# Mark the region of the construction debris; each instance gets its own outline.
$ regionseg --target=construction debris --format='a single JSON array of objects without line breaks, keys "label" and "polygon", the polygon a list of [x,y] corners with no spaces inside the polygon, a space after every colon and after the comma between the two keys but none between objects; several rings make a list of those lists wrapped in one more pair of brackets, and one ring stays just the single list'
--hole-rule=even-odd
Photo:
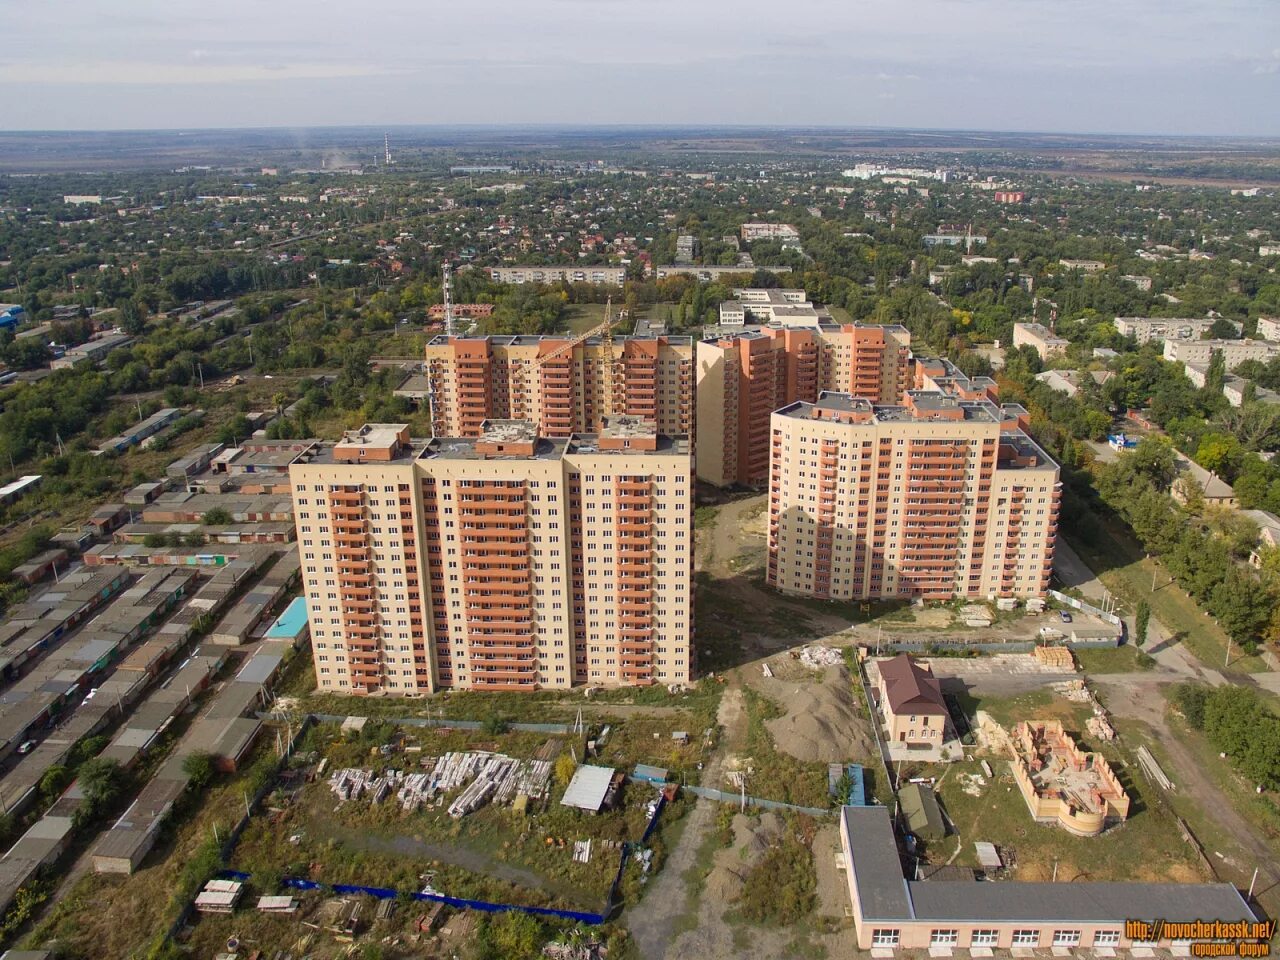
[{"label": "construction debris", "polygon": [[1093,699],[1092,694],[1088,689],[1082,679],[1075,679],[1054,685],[1054,689],[1066,699],[1075,702],[1088,702]]},{"label": "construction debris", "polygon": [[830,666],[836,666],[845,662],[841,650],[816,644],[814,645],[806,645],[800,652],[798,658],[804,665],[813,669],[819,669]]},{"label": "construction debris", "polygon": [[1086,728],[1091,735],[1098,739],[1109,742],[1115,739],[1116,733],[1105,714],[1097,714],[1086,721]]},{"label": "construction debris", "polygon": [[426,771],[409,773],[392,769],[379,774],[367,769],[345,768],[334,771],[327,783],[342,802],[366,798],[376,806],[393,793],[405,811],[410,812],[438,796],[465,787],[449,808],[450,815],[457,819],[491,802],[508,803],[518,796],[537,799],[546,796],[553,764],[548,760],[523,760],[485,751],[450,752],[435,760],[425,759]]},{"label": "construction debris", "polygon": [[207,882],[202,891],[195,899],[195,909],[201,913],[232,913],[243,893],[244,884],[236,881],[214,879]]},{"label": "construction debris", "polygon": [[297,911],[299,904],[298,900],[289,896],[260,896],[257,905],[257,911],[267,913],[280,913],[291,914]]}]

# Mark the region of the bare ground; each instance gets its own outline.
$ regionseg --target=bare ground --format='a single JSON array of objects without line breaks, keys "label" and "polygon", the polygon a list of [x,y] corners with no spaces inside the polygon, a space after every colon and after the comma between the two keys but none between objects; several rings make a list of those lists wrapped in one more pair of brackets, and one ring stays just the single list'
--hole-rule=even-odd
[{"label": "bare ground", "polygon": [[[798,677],[793,679],[777,676],[769,678],[752,670],[747,671],[750,685],[786,710],[785,716],[764,722],[777,749],[802,761],[839,762],[875,757],[873,734],[866,719],[861,715],[852,690],[852,681],[848,669],[842,665],[827,667],[819,672],[797,665]],[[770,664],[775,673],[782,673],[781,665],[776,657]]]}]

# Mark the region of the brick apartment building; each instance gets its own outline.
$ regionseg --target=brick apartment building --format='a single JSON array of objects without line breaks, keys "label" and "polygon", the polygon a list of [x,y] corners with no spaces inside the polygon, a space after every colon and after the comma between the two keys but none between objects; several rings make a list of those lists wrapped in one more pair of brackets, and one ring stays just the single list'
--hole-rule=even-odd
[{"label": "brick apartment building", "polygon": [[773,413],[771,434],[768,583],[784,592],[831,599],[1041,596],[1048,588],[1056,533],[1060,490],[1058,465],[1018,428],[1019,419],[986,400],[972,401],[935,391],[908,391],[904,405],[884,405],[843,393],[823,393],[817,403],[795,402]]},{"label": "brick apartment building", "polygon": [[893,325],[830,324],[812,327],[780,327],[730,334],[697,344],[697,445],[699,479],[720,486],[734,485],[762,486],[768,481],[770,415],[779,408],[797,401],[816,401],[822,391],[845,392],[881,403],[897,402],[912,382],[910,335],[905,327]]},{"label": "brick apartment building", "polygon": [[440,689],[531,690],[583,684],[613,686],[687,683],[692,674],[693,462],[687,438],[660,436],[651,423],[617,416],[595,433],[554,439],[541,436],[528,421],[491,421],[475,437],[413,440],[404,424],[369,424],[319,448],[313,459],[290,466],[304,585],[308,603],[319,688],[344,693],[426,694]]},{"label": "brick apartment building", "polygon": [[564,438],[576,433],[595,432],[611,408],[606,404],[606,387],[612,387],[612,413],[654,420],[660,435],[693,435],[693,345],[690,337],[623,337],[612,341],[613,367],[606,365],[606,345],[597,336],[572,346],[570,337],[508,336],[437,336],[426,347],[426,375],[434,396],[433,417],[437,436],[475,437],[487,419],[525,419],[533,421],[545,437]]}]

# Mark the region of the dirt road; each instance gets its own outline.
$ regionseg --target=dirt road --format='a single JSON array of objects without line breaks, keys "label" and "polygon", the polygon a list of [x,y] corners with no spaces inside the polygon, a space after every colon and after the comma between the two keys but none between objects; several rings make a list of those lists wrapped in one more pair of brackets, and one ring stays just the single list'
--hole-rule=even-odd
[{"label": "dirt road", "polygon": [[[627,913],[624,920],[636,940],[640,956],[646,960],[658,960],[666,955],[675,923],[688,909],[688,889],[690,876],[697,867],[696,858],[705,838],[714,825],[718,804],[714,801],[698,799],[678,842],[642,901]],[[727,747],[745,737],[745,716],[741,689],[731,688],[725,691],[719,706],[717,721],[722,731],[720,744],[705,766],[702,782],[707,785],[718,784]]]},{"label": "dirt road", "polygon": [[1104,696],[1108,709],[1119,718],[1138,720],[1147,725],[1170,761],[1166,771],[1175,784],[1174,806],[1185,800],[1211,815],[1217,826],[1237,848],[1236,853],[1246,861],[1240,863],[1231,851],[1207,851],[1221,877],[1243,888],[1248,888],[1254,867],[1260,868],[1256,891],[1273,914],[1280,903],[1280,873],[1275,866],[1275,849],[1237,809],[1233,802],[1204,771],[1200,763],[1171,727],[1166,716],[1166,700],[1159,687],[1171,680],[1185,679],[1182,675],[1162,671],[1160,675],[1138,674],[1095,675],[1090,678]]}]

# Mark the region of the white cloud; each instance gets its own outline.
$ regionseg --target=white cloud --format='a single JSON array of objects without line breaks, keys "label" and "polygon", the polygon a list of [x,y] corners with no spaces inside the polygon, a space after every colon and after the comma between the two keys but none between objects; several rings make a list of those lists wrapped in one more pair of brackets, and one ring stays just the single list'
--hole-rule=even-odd
[{"label": "white cloud", "polygon": [[384,76],[406,72],[375,64],[327,63],[291,63],[276,65],[264,65],[206,62],[203,51],[193,51],[191,63],[153,63],[137,61],[79,61],[72,63],[0,64],[0,82],[69,85],[93,84],[134,85],[188,85],[330,79]]}]

